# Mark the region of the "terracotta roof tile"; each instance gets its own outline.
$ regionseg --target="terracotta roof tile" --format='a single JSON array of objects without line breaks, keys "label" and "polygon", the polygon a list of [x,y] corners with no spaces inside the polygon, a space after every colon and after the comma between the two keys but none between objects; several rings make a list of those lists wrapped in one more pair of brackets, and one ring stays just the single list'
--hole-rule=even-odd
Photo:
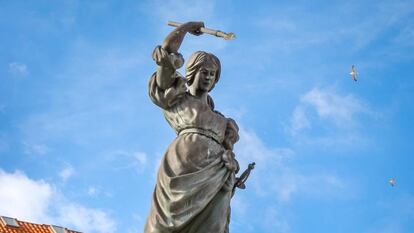
[{"label": "terracotta roof tile", "polygon": [[[3,221],[0,220],[0,233],[54,233],[54,232],[51,227],[51,225],[43,224],[39,224],[22,221],[16,219],[17,223],[18,223],[19,227],[10,226],[6,225]],[[67,233],[82,233],[80,232],[67,229],[66,230]]]}]

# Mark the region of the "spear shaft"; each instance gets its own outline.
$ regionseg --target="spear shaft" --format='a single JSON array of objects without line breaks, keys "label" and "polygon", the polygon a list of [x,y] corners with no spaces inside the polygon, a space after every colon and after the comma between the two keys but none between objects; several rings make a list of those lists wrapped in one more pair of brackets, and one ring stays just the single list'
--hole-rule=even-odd
[{"label": "spear shaft", "polygon": [[[234,33],[227,33],[217,30],[207,28],[203,27],[201,27],[200,30],[200,32],[216,36],[216,37],[220,37],[225,39],[226,40],[230,40],[235,38],[236,37]],[[181,23],[170,21],[169,20],[167,24],[170,26],[177,27],[178,27],[183,24]]]}]

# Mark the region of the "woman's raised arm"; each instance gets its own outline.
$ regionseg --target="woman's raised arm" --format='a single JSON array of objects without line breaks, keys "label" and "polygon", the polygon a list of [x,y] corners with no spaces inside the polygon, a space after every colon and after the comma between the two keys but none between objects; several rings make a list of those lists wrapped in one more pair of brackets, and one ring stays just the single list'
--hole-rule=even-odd
[{"label": "woman's raised arm", "polygon": [[181,45],[185,35],[188,32],[192,34],[197,36],[202,34],[199,28],[204,27],[204,22],[188,22],[174,29],[165,39],[162,45],[157,47],[154,51],[152,55],[154,60],[158,65],[157,70],[156,81],[158,86],[162,89],[167,89],[172,85],[175,80],[171,78],[174,73],[176,69],[180,68],[183,64],[184,60],[178,52],[178,50]]}]

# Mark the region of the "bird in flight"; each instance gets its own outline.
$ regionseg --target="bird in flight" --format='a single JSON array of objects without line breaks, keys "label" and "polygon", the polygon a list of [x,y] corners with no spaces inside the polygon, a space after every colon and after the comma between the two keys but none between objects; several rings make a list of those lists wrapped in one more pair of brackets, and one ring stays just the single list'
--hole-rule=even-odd
[{"label": "bird in flight", "polygon": [[355,81],[357,81],[357,74],[358,74],[356,70],[354,65],[352,65],[351,70],[352,71],[348,74],[350,74],[352,79]]},{"label": "bird in flight", "polygon": [[393,187],[395,186],[396,180],[394,178],[390,178],[389,180],[389,184]]}]

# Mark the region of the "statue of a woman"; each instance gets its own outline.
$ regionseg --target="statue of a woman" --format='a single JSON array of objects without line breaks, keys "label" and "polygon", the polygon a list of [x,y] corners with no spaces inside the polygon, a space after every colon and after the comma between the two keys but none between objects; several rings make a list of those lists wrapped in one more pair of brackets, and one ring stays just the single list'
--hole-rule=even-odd
[{"label": "statue of a woman", "polygon": [[151,209],[145,227],[145,233],[220,233],[229,232],[228,228],[230,216],[230,202],[235,181],[235,174],[240,169],[232,151],[233,145],[238,139],[238,127],[234,120],[227,118],[214,109],[214,104],[212,99],[208,94],[219,80],[221,68],[219,59],[212,54],[201,51],[195,52],[190,58],[186,66],[186,74],[183,78],[176,70],[182,66],[184,61],[178,50],[187,32],[196,35],[201,35],[200,28],[204,26],[202,22],[189,22],[178,27],[168,35],[161,46],[157,46],[153,53],[153,58],[157,65],[157,70],[152,76],[149,82],[149,96],[154,103],[161,108],[168,123],[178,135],[169,146],[161,162],[158,172],[157,181],[153,195]]}]

